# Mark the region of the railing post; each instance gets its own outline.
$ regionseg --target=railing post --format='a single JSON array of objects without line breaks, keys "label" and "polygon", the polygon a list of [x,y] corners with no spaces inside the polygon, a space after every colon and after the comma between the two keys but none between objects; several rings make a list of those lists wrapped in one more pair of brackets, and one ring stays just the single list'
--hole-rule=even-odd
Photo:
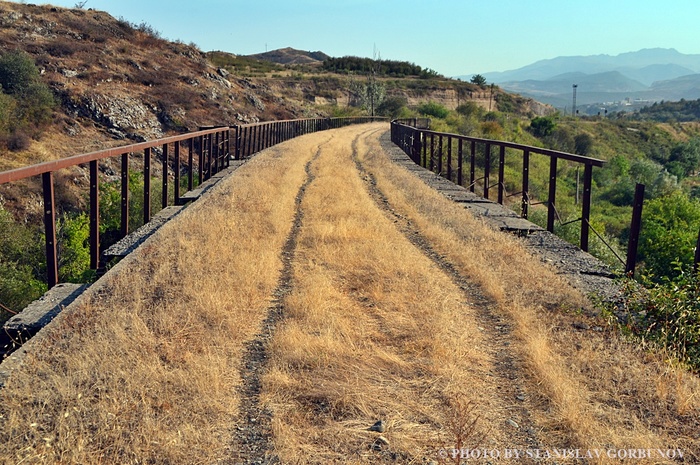
[{"label": "railing post", "polygon": [[592,179],[592,165],[587,163],[584,167],[584,180],[582,212],[582,220],[581,231],[580,248],[587,253],[589,250],[589,240],[590,218],[591,199]]},{"label": "railing post", "polygon": [[224,132],[220,131],[216,133],[216,138],[217,150],[216,149],[217,156],[217,172],[219,172],[225,168],[225,141]]},{"label": "railing post", "polygon": [[198,185],[201,185],[204,181],[204,175],[205,177],[204,170],[204,136],[199,136],[198,139],[198,176],[199,178]]},{"label": "railing post", "polygon": [[230,147],[231,130],[230,127],[226,130],[225,135],[225,145],[226,167],[230,167],[231,154]]},{"label": "railing post", "polygon": [[448,140],[447,161],[447,176],[448,180],[452,181],[452,137],[448,135]]},{"label": "railing post", "polygon": [[193,181],[194,176],[193,172],[194,168],[194,138],[189,138],[188,141],[188,191],[192,191],[194,186]]},{"label": "railing post", "polygon": [[463,139],[460,138],[458,144],[458,162],[457,173],[458,185],[462,186],[463,184]]},{"label": "railing post", "polygon": [[475,191],[475,170],[476,148],[476,141],[472,140],[470,146],[470,190],[473,194]]},{"label": "railing post", "polygon": [[217,133],[210,134],[211,142],[213,168],[212,173],[215,174],[219,172],[221,167],[220,152],[220,141],[219,132],[215,132]]},{"label": "railing post", "polygon": [[645,185],[637,183],[635,189],[635,194],[633,208],[633,212],[630,230],[630,236],[628,246],[627,260],[625,269],[625,273],[634,277],[638,248],[639,237],[641,229],[641,221],[643,205]]},{"label": "railing post", "polygon": [[181,145],[179,140],[174,143],[174,205],[180,205],[180,165]]},{"label": "railing post", "polygon": [[550,159],[549,190],[548,201],[548,212],[547,229],[549,232],[553,232],[556,212],[556,202],[555,198],[556,194],[556,190],[557,162],[558,160],[556,156],[551,156]]},{"label": "railing post", "polygon": [[696,245],[694,261],[694,271],[698,273],[698,268],[700,265],[700,231],[699,231],[697,240]]},{"label": "railing post", "polygon": [[90,203],[89,224],[89,238],[90,260],[90,268],[94,270],[99,268],[99,258],[100,254],[99,249],[99,169],[97,159],[89,162],[90,182],[89,199]]},{"label": "railing post", "polygon": [[151,218],[151,155],[152,149],[147,147],[144,151],[144,191],[143,193],[144,197],[143,216],[144,224],[148,223]]},{"label": "railing post", "polygon": [[484,155],[485,153],[484,174],[484,198],[489,200],[490,178],[490,168],[491,148],[491,144],[487,142],[485,145],[485,150]]},{"label": "railing post", "polygon": [[421,132],[415,129],[413,131],[413,161],[420,165],[421,142]]},{"label": "railing post", "polygon": [[434,134],[430,133],[430,154],[429,170],[432,171],[434,170],[434,159],[435,145]]},{"label": "railing post", "polygon": [[438,175],[441,176],[443,175],[443,137],[441,134],[439,137],[439,142],[438,155],[439,153],[438,162]]},{"label": "railing post", "polygon": [[213,149],[213,139],[212,134],[208,134],[205,139],[205,142],[207,150],[207,164],[208,174],[207,178],[211,178],[212,175],[216,173],[213,172],[214,161],[213,156],[214,158]]},{"label": "railing post", "polygon": [[45,245],[47,268],[47,284],[49,289],[58,284],[58,263],[56,241],[56,228],[55,205],[53,174],[52,172],[42,173],[42,182],[44,206]]},{"label": "railing post", "polygon": [[120,233],[122,238],[128,234],[129,230],[129,153],[123,153],[121,161],[121,208]]},{"label": "railing post", "polygon": [[253,129],[254,129],[254,149],[253,153],[256,153],[260,151],[260,138],[261,140],[260,134],[260,130],[261,128],[259,124],[256,124]]},{"label": "railing post", "polygon": [[522,189],[521,212],[521,217],[527,220],[529,212],[529,169],[530,151],[526,148],[523,152],[522,181]]},{"label": "railing post", "polygon": [[498,203],[503,205],[504,195],[504,179],[505,157],[505,146],[501,144],[499,154],[499,161],[498,184]]},{"label": "railing post", "polygon": [[162,146],[162,158],[163,156],[162,165],[162,190],[161,201],[162,208],[166,208],[168,205],[168,169],[169,147],[167,143]]},{"label": "railing post", "polygon": [[235,129],[235,158],[236,160],[240,160],[240,130],[240,126],[236,124]]}]

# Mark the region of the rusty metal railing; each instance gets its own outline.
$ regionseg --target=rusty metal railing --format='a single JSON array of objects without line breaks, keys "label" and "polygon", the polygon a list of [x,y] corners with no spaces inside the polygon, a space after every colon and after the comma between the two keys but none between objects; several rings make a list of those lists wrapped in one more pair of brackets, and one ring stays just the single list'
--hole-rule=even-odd
[{"label": "rusty metal railing", "polygon": [[[392,141],[397,145],[416,163],[474,192],[478,181],[483,185],[483,198],[488,199],[492,188],[497,187],[497,202],[503,205],[505,193],[505,174],[506,148],[522,152],[522,191],[513,195],[521,194],[521,216],[527,219],[530,205],[530,190],[529,175],[531,155],[537,154],[549,157],[550,163],[547,205],[547,230],[553,232],[557,213],[556,208],[557,174],[558,160],[565,160],[584,165],[582,206],[580,245],[581,250],[588,251],[589,243],[592,173],[593,167],[602,167],[605,161],[589,157],[503,141],[478,138],[454,134],[436,132],[428,129],[415,127],[413,119],[392,121],[391,130]],[[492,159],[494,147],[498,148],[497,175],[496,184],[492,186]],[[477,177],[477,165],[482,165],[483,176]],[[468,169],[468,173],[464,173],[465,165]]]},{"label": "rusty metal railing", "polygon": [[[47,283],[50,288],[59,283],[59,278],[56,227],[55,172],[79,165],[89,165],[89,231],[90,269],[98,269],[102,266],[100,254],[100,204],[99,181],[100,161],[111,158],[120,157],[120,183],[121,201],[119,234],[122,239],[129,233],[129,189],[130,157],[142,153],[144,182],[143,195],[143,223],[151,220],[151,194],[152,160],[155,151],[160,151],[162,167],[161,184],[161,204],[163,208],[184,203],[181,190],[181,172],[184,165],[187,173],[187,191],[191,190],[230,165],[231,159],[243,159],[271,146],[308,133],[337,128],[351,124],[387,120],[379,117],[351,117],[347,118],[318,118],[264,122],[244,125],[201,128],[196,132],[74,156],[7,171],[0,173],[0,184],[10,183],[24,179],[41,176],[47,272]],[[172,172],[173,195],[168,194]],[[183,163],[182,159],[185,154],[187,160]]]}]

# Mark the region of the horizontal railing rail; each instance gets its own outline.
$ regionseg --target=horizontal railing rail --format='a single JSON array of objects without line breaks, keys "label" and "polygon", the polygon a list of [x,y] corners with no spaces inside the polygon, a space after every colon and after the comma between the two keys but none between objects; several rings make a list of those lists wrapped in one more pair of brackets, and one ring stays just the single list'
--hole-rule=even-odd
[{"label": "horizontal railing rail", "polygon": [[393,120],[394,123],[402,124],[413,127],[419,129],[430,129],[430,118],[405,118]]},{"label": "horizontal railing rail", "polygon": [[131,155],[143,154],[143,224],[151,220],[151,200],[152,157],[159,152],[162,167],[161,182],[161,208],[185,203],[181,186],[183,170],[188,178],[186,190],[190,191],[230,165],[231,160],[245,159],[262,150],[295,137],[314,132],[342,127],[346,125],[388,120],[380,117],[348,117],[343,118],[315,118],[264,122],[233,126],[207,127],[195,132],[78,155],[11,170],[0,172],[0,184],[10,183],[41,175],[43,203],[43,217],[47,268],[46,279],[49,289],[59,283],[57,243],[57,208],[55,196],[55,172],[80,165],[89,165],[89,234],[90,268],[96,270],[102,267],[100,240],[100,161],[120,156],[120,239],[129,234],[129,211],[130,199],[129,180]]},{"label": "horizontal railing rail", "polygon": [[[482,183],[484,199],[488,199],[492,188],[497,187],[497,202],[503,205],[505,194],[505,179],[506,148],[522,151],[522,179],[521,200],[521,217],[528,218],[530,202],[530,157],[534,154],[546,156],[550,159],[549,179],[547,203],[547,230],[553,232],[556,219],[558,215],[556,208],[557,177],[558,161],[565,160],[580,164],[584,167],[581,217],[576,221],[581,221],[580,248],[587,252],[589,248],[590,215],[592,180],[592,168],[604,166],[605,161],[589,157],[510,142],[472,137],[463,135],[437,132],[428,129],[429,123],[409,119],[392,121],[391,130],[392,141],[397,145],[416,163],[474,192],[478,182]],[[496,185],[492,185],[492,162],[494,147],[498,149]],[[477,177],[477,164],[481,164],[482,176]],[[480,157],[476,146],[483,147],[483,152]],[[413,126],[420,123],[421,127]]]}]

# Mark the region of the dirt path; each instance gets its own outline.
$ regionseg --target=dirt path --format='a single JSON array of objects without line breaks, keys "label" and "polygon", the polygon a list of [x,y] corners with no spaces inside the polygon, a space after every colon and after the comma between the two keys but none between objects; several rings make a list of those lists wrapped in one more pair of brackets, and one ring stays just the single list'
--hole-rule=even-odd
[{"label": "dirt path", "polygon": [[[263,379],[263,394],[275,420],[275,449],[288,462],[315,463],[344,459],[349,463],[399,462],[412,464],[441,458],[439,453],[457,448],[531,449],[540,446],[525,400],[523,360],[509,345],[516,342],[510,323],[492,309],[498,305],[431,247],[430,243],[404,216],[393,210],[359,155],[368,148],[365,139],[375,139],[384,129],[353,128],[320,151],[313,167],[316,174],[304,198],[305,222],[300,231],[300,246],[293,262],[295,288],[284,300],[288,316],[270,344],[270,365]],[[380,419],[386,424],[384,444],[367,429]],[[384,352],[388,365],[376,365],[373,357]],[[460,423],[473,422],[473,431],[459,431]],[[348,443],[333,444],[335,438],[349,435]]]}]

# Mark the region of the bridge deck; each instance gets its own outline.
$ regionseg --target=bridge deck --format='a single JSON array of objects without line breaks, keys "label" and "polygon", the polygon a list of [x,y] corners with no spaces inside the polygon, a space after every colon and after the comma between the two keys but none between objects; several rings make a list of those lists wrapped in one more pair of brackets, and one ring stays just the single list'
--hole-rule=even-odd
[{"label": "bridge deck", "polygon": [[403,162],[385,142],[386,125],[373,123],[303,136],[265,150],[218,184],[215,195],[207,195],[169,221],[109,271],[27,344],[25,362],[14,370],[0,394],[0,458],[9,463],[419,463],[443,460],[455,444],[477,443],[491,451],[617,448],[640,444],[673,444],[685,451],[700,450],[693,420],[700,412],[697,379],[678,372],[670,375],[664,362],[636,352],[590,312],[587,300],[564,280],[558,270],[527,250],[527,238],[502,232],[502,218],[515,218],[507,213],[477,217],[472,213],[496,208],[446,184],[443,196],[420,179],[432,177]]}]

